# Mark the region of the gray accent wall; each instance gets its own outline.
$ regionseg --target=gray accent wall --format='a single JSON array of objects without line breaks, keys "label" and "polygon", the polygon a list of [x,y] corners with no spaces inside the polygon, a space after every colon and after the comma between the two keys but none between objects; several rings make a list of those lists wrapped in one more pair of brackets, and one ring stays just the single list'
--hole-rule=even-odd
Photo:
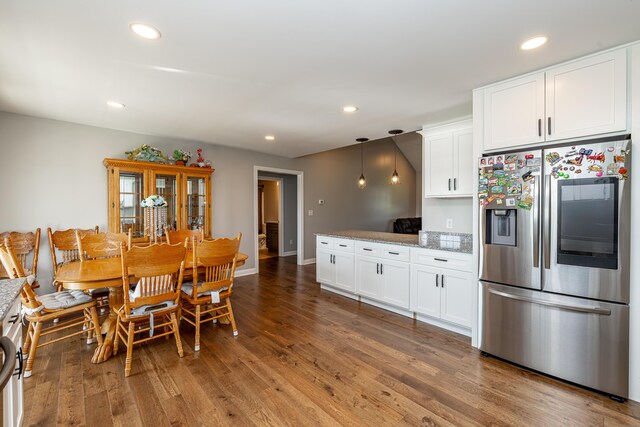
[{"label": "gray accent wall", "polygon": [[[389,138],[364,143],[364,173],[368,186],[362,191],[356,185],[361,172],[360,144],[298,158],[298,169],[305,171],[305,212],[305,259],[315,258],[315,233],[352,229],[378,231],[392,231],[393,219],[400,217],[414,217],[416,213],[416,172],[399,149],[397,153],[397,168],[401,181],[399,185],[390,185],[390,179],[394,169],[394,142]],[[309,210],[313,210],[313,215],[309,217]],[[319,200],[323,200],[325,204],[319,204]]]}]

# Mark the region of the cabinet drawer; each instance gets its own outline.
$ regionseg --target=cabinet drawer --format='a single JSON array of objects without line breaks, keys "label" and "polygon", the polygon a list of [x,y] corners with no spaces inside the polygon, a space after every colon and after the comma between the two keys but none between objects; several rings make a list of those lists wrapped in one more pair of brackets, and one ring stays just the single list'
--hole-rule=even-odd
[{"label": "cabinet drawer", "polygon": [[472,270],[472,255],[468,254],[455,253],[426,249],[416,249],[411,250],[411,263],[441,268],[471,272]]},{"label": "cabinet drawer", "polygon": [[11,307],[7,312],[5,317],[2,322],[2,335],[9,336],[13,334],[13,331],[21,326],[20,318],[21,306],[21,301],[19,297],[14,301]]},{"label": "cabinet drawer", "polygon": [[345,239],[334,238],[333,241],[333,249],[339,251],[347,252],[352,253],[354,252],[354,242],[353,240]]},{"label": "cabinet drawer", "polygon": [[363,241],[356,241],[355,250],[356,254],[369,256],[380,257],[382,253],[382,246],[379,244]]},{"label": "cabinet drawer", "polygon": [[316,236],[316,241],[318,249],[319,248],[333,249],[333,238],[325,236]]},{"label": "cabinet drawer", "polygon": [[381,250],[381,255],[383,258],[400,261],[406,262],[410,262],[410,248],[408,247],[384,245]]}]

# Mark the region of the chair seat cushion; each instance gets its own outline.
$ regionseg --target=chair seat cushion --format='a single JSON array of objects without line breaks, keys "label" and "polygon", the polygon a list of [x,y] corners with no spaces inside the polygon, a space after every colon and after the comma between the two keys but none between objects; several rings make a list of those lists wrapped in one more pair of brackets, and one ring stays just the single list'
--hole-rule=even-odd
[{"label": "chair seat cushion", "polygon": [[[164,310],[176,306],[175,301],[173,300],[167,300],[157,304],[149,305],[145,305],[131,309],[131,316],[137,316],[148,315],[154,312]],[[129,290],[129,300],[133,301],[140,295],[136,295],[135,290]]]},{"label": "chair seat cushion", "polygon": [[68,308],[88,303],[93,301],[92,297],[81,291],[77,290],[63,290],[65,291],[51,293],[45,295],[37,296],[37,300],[48,310],[55,310]]},{"label": "chair seat cushion", "polygon": [[107,288],[99,288],[97,289],[92,289],[88,290],[89,295],[93,296],[91,297],[96,297],[105,296],[109,294],[109,289]]},{"label": "chair seat cushion", "polygon": [[[191,282],[187,282],[182,284],[182,286],[181,290],[189,296],[193,296],[193,283]],[[198,297],[205,295],[209,295],[213,292],[222,292],[228,290],[228,287],[223,287],[217,291],[206,291],[198,293]],[[197,286],[202,286],[203,282],[199,282]]]}]

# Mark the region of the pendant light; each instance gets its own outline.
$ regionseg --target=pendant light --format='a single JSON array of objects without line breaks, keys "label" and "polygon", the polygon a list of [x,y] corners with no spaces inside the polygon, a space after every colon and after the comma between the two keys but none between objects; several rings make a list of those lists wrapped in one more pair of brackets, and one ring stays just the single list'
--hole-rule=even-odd
[{"label": "pendant light", "polygon": [[358,180],[358,188],[363,189],[366,187],[366,182],[363,171],[363,144],[370,140],[367,138],[357,138],[356,141],[360,143],[361,153],[361,174]]},{"label": "pendant light", "polygon": [[400,183],[400,179],[397,170],[397,145],[395,140],[395,136],[403,133],[403,130],[397,129],[394,129],[387,132],[393,136],[391,136],[393,143],[394,141],[394,171],[391,178],[391,185],[395,185]]}]

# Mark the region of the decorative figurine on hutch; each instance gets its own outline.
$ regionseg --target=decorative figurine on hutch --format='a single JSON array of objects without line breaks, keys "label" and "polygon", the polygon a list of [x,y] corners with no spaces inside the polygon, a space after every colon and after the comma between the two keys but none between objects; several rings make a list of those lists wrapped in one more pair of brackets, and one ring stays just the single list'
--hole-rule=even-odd
[{"label": "decorative figurine on hutch", "polygon": [[167,157],[159,149],[150,146],[144,143],[142,146],[137,149],[125,152],[129,160],[144,161],[159,163],[164,163],[162,164],[170,163]]},{"label": "decorative figurine on hutch", "polygon": [[152,195],[147,198],[142,200],[140,205],[144,208],[144,235],[149,237],[149,240],[154,243],[158,243],[158,240],[162,238],[163,234],[163,231],[167,225],[167,202],[161,195]]},{"label": "decorative figurine on hutch", "polygon": [[188,162],[192,155],[189,151],[181,150],[177,149],[173,151],[173,161],[174,159],[176,165],[185,166],[187,162]]},{"label": "decorative figurine on hutch", "polygon": [[191,166],[198,167],[208,168],[210,169],[212,168],[211,161],[205,161],[205,160],[202,154],[203,149],[197,149],[198,158],[197,158],[195,162],[191,164]]}]

